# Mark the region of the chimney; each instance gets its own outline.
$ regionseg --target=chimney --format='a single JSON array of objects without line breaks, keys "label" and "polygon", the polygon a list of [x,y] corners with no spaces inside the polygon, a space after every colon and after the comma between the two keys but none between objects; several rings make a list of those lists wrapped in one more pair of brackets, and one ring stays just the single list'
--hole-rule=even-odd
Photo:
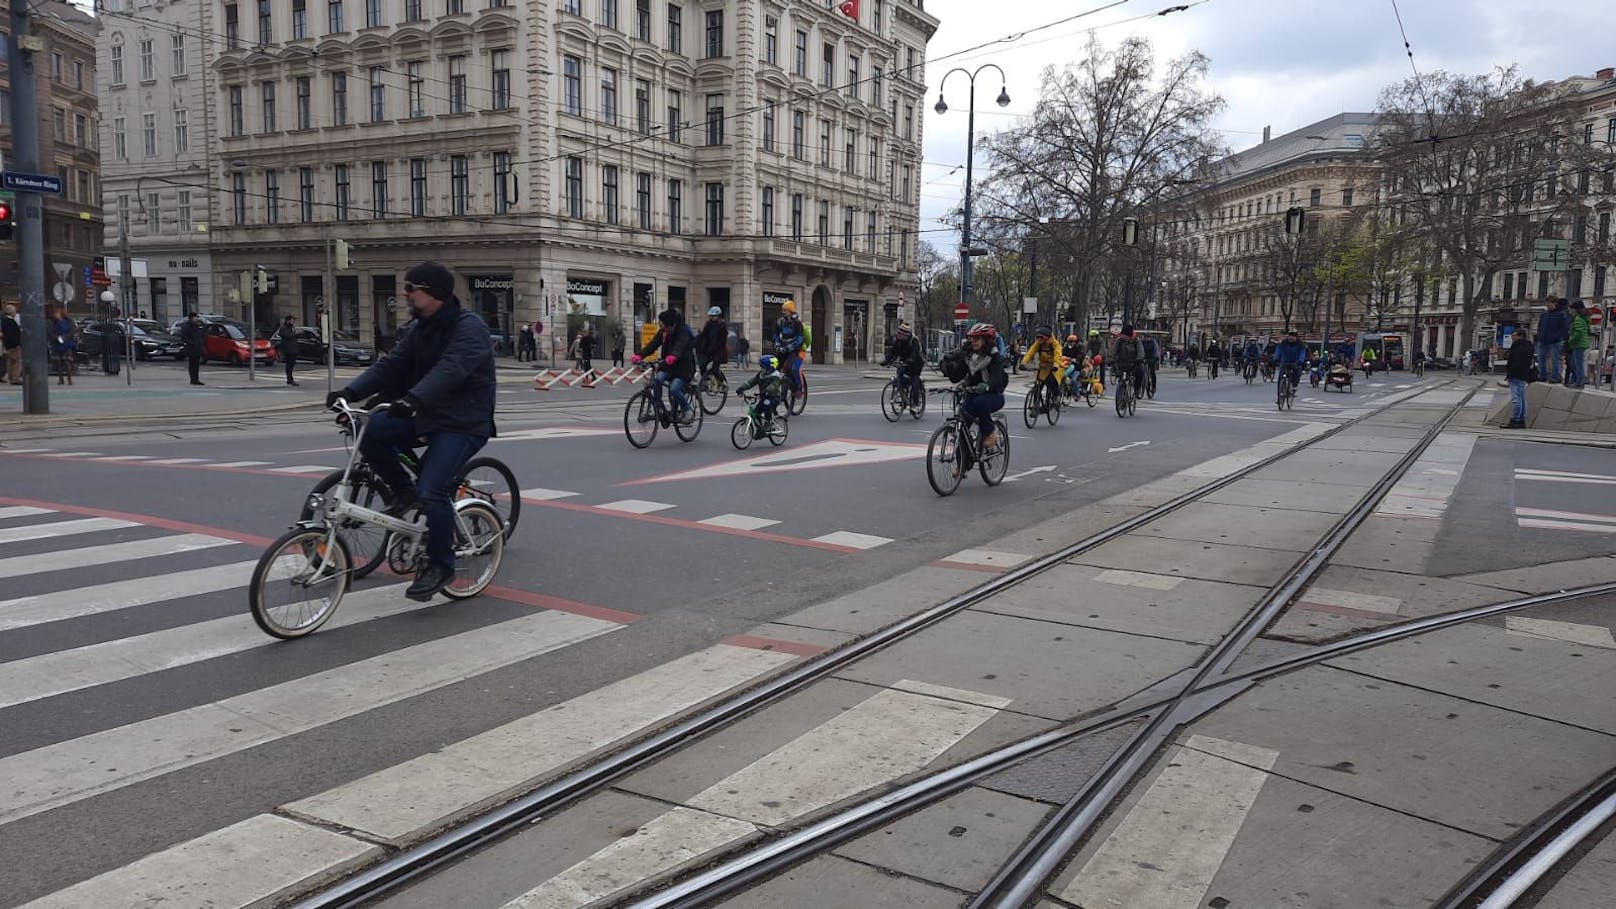
[{"label": "chimney", "polygon": [[1270,141],[1271,135],[1271,126],[1265,125],[1262,134],[1262,143],[1265,144]]},{"label": "chimney", "polygon": [[1596,71],[1596,78],[1602,80],[1609,80],[1616,77],[1616,67],[1606,67]]}]

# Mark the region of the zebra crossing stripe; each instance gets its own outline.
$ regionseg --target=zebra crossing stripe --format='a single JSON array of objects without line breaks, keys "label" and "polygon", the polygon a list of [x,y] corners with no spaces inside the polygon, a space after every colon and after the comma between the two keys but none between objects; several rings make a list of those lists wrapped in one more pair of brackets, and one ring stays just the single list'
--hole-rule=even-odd
[{"label": "zebra crossing stripe", "polygon": [[17,577],[66,569],[153,558],[227,545],[235,545],[236,541],[199,533],[191,533],[73,549],[70,563],[59,553],[47,558],[36,555],[26,555],[0,559],[0,579]]},{"label": "zebra crossing stripe", "polygon": [[211,703],[0,758],[0,823],[6,823],[343,719],[615,630],[618,624],[560,612],[543,612],[420,644]]},{"label": "zebra crossing stripe", "polygon": [[137,522],[107,518],[86,518],[0,529],[0,543],[10,543],[31,540],[70,536],[76,534],[141,526]]},{"label": "zebra crossing stripe", "polygon": [[95,586],[64,590],[0,601],[0,631],[58,621],[202,594],[223,591],[245,586],[256,564],[256,559],[148,577],[128,579]]},{"label": "zebra crossing stripe", "polygon": [[0,520],[8,520],[14,518],[34,516],[57,513],[51,509],[41,508],[30,506],[9,506],[0,508]]}]

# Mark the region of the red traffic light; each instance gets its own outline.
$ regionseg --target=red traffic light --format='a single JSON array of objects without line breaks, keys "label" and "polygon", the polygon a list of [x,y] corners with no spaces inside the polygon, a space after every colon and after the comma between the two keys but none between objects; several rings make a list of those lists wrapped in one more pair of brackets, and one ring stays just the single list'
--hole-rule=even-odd
[{"label": "red traffic light", "polygon": [[7,201],[0,201],[0,222],[9,222],[12,218],[12,204]]}]

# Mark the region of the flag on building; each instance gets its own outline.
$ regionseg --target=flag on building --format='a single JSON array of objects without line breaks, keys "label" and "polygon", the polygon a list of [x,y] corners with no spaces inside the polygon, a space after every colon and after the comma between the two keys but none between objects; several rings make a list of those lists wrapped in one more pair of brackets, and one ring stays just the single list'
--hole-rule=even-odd
[{"label": "flag on building", "polygon": [[844,0],[839,7],[840,12],[857,22],[859,15],[859,0]]}]

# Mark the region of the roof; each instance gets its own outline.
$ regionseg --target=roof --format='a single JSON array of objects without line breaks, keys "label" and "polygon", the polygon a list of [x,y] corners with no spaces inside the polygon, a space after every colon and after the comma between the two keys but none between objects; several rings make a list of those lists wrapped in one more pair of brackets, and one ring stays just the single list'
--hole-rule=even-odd
[{"label": "roof", "polygon": [[1297,129],[1222,159],[1212,166],[1217,185],[1246,179],[1271,170],[1312,160],[1323,160],[1357,153],[1369,148],[1378,129],[1382,115],[1366,112],[1346,112]]}]

